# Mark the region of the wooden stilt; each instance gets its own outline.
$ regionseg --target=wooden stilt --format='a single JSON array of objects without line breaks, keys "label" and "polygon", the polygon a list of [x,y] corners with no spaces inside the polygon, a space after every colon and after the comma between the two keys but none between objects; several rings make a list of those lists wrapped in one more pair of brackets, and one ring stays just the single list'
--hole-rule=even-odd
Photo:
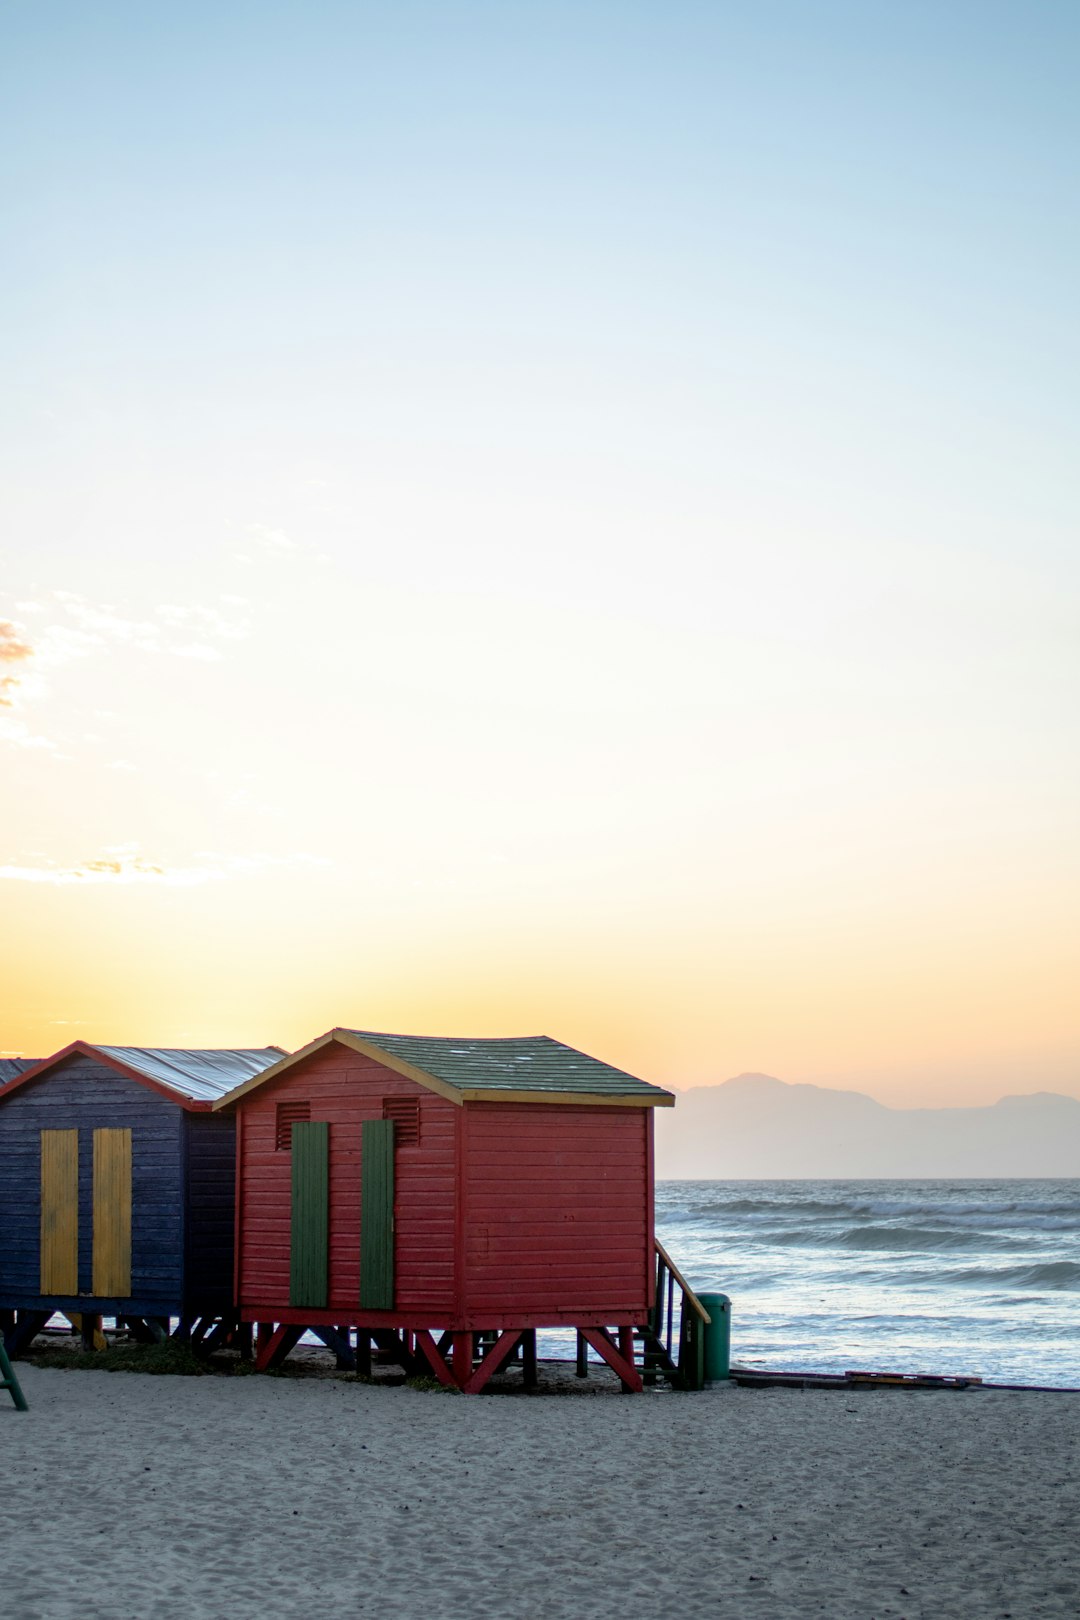
[{"label": "wooden stilt", "polygon": [[[618,1330],[619,1336],[619,1348],[621,1356],[631,1367],[636,1369],[635,1346],[635,1338],[633,1325],[621,1325]],[[639,1377],[636,1392],[628,1387],[624,1380],[623,1384],[623,1393],[640,1392],[643,1386],[643,1381]]]},{"label": "wooden stilt", "polygon": [[39,1332],[46,1324],[49,1318],[50,1312],[18,1310],[15,1328],[6,1337],[6,1347],[9,1357],[14,1358],[22,1354]]},{"label": "wooden stilt", "polygon": [[282,1324],[264,1342],[260,1340],[260,1345],[256,1358],[256,1370],[260,1372],[268,1371],[280,1365],[295,1346],[306,1329],[304,1324]]},{"label": "wooden stilt", "polygon": [[580,1330],[586,1341],[618,1375],[626,1391],[636,1393],[641,1392],[643,1386],[641,1377],[632,1359],[627,1359],[616,1346],[605,1329],[588,1327]]},{"label": "wooden stilt", "polygon": [[98,1315],[87,1313],[81,1313],[80,1332],[82,1348],[86,1351],[99,1351],[106,1348],[106,1343],[101,1324],[103,1319]]},{"label": "wooden stilt", "polygon": [[235,1316],[225,1316],[217,1321],[206,1334],[199,1347],[199,1352],[202,1356],[208,1357],[234,1339],[236,1329]]},{"label": "wooden stilt", "polygon": [[336,1359],[337,1370],[355,1371],[356,1363],[348,1337],[348,1328],[343,1329],[324,1325],[311,1326],[310,1331],[325,1345],[334,1352]]},{"label": "wooden stilt", "polygon": [[495,1336],[494,1341],[476,1368],[471,1374],[463,1386],[464,1393],[469,1394],[479,1393],[488,1381],[513,1351],[521,1336],[521,1330],[507,1330]]},{"label": "wooden stilt", "polygon": [[454,1375],[428,1330],[420,1330],[415,1335],[418,1358],[424,1360],[440,1383],[447,1387],[458,1388]]},{"label": "wooden stilt", "polygon": [[380,1354],[380,1359],[388,1359],[400,1365],[408,1376],[415,1376],[418,1370],[417,1363],[408,1351],[403,1338],[391,1329],[369,1330]]},{"label": "wooden stilt", "polygon": [[521,1337],[522,1381],[525,1388],[536,1388],[538,1381],[536,1328],[525,1330]]},{"label": "wooden stilt", "polygon": [[454,1379],[459,1388],[464,1389],[472,1373],[473,1351],[473,1333],[457,1331],[452,1336],[452,1364]]},{"label": "wooden stilt", "polygon": [[582,1332],[578,1330],[576,1338],[576,1376],[583,1379],[588,1377],[588,1363],[587,1344]]},{"label": "wooden stilt", "polygon": [[372,1374],[372,1352],[370,1332],[363,1328],[358,1328],[356,1342],[356,1372],[358,1377],[370,1378]]}]

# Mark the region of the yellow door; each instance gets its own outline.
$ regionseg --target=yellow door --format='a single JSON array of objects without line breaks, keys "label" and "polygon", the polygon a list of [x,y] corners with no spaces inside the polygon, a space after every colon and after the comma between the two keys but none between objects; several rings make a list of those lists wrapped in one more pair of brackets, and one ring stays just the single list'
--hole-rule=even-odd
[{"label": "yellow door", "polygon": [[130,1128],[99,1128],[93,1132],[93,1245],[92,1292],[95,1297],[125,1298],[131,1295],[131,1209],[132,1134]]},{"label": "yellow door", "polygon": [[43,1295],[72,1296],[78,1295],[78,1131],[74,1129],[41,1130],[40,1290]]}]

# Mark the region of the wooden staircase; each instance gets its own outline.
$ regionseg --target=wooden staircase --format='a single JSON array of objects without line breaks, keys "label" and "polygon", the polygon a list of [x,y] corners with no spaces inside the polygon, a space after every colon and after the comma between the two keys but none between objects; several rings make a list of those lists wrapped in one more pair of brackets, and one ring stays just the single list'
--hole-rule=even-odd
[{"label": "wooden staircase", "polygon": [[700,1390],[704,1387],[704,1347],[705,1329],[711,1318],[658,1239],[655,1243],[656,1273],[655,1302],[648,1325],[635,1331],[635,1340],[641,1347],[640,1365],[644,1383],[655,1383],[658,1377],[664,1377],[675,1389]]}]

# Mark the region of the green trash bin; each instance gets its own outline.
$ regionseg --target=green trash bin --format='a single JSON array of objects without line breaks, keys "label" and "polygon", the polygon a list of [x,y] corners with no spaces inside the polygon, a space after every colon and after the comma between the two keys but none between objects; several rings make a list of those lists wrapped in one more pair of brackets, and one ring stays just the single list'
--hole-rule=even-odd
[{"label": "green trash bin", "polygon": [[705,1328],[704,1351],[704,1376],[706,1382],[726,1380],[730,1377],[730,1344],[731,1302],[728,1295],[720,1293],[702,1293],[697,1296],[712,1320]]}]

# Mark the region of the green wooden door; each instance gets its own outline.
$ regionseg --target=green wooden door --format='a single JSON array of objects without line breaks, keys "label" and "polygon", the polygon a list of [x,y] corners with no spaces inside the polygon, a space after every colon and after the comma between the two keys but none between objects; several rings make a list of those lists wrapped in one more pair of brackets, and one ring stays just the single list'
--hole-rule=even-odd
[{"label": "green wooden door", "polygon": [[328,1139],[329,1127],[326,1122],[295,1122],[291,1130],[292,1188],[290,1269],[290,1305],[325,1308],[327,1304],[328,1270],[329,1184]]},{"label": "green wooden door", "polygon": [[362,1123],[360,1305],[369,1309],[392,1310],[394,1303],[394,1121],[377,1119]]}]

